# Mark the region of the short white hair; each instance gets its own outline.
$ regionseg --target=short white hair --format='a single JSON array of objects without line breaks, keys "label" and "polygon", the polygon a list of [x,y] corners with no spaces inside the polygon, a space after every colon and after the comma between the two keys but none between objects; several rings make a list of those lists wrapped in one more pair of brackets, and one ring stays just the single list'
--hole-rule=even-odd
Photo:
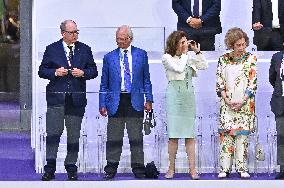
[{"label": "short white hair", "polygon": [[128,35],[132,42],[133,38],[133,33],[131,27],[127,25],[123,25],[119,27],[118,26],[116,33],[123,29],[126,29],[128,33]]}]

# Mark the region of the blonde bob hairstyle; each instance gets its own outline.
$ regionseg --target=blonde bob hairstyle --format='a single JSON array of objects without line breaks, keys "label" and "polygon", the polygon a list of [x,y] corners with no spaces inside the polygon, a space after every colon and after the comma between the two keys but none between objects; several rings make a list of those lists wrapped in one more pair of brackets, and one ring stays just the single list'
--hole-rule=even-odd
[{"label": "blonde bob hairstyle", "polygon": [[232,49],[234,48],[234,44],[239,40],[243,38],[245,39],[246,45],[247,46],[249,46],[249,39],[247,35],[242,29],[235,27],[230,29],[229,29],[225,36],[225,41],[224,39],[225,44],[228,49]]}]

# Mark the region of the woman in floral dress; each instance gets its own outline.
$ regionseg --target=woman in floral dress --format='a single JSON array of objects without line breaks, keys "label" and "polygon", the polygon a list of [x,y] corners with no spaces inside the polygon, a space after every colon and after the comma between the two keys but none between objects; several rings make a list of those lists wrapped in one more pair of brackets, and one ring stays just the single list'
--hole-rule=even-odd
[{"label": "woman in floral dress", "polygon": [[226,46],[232,51],[223,55],[219,59],[217,69],[217,82],[216,87],[218,96],[221,97],[220,116],[219,132],[220,136],[220,172],[218,176],[220,178],[228,177],[232,168],[233,158],[235,158],[236,167],[236,171],[240,174],[241,178],[250,178],[247,166],[248,142],[248,135],[254,130],[255,110],[255,95],[257,86],[256,67],[256,56],[250,53],[245,50],[249,44],[249,40],[247,34],[239,28],[232,28],[226,33],[225,40]]}]

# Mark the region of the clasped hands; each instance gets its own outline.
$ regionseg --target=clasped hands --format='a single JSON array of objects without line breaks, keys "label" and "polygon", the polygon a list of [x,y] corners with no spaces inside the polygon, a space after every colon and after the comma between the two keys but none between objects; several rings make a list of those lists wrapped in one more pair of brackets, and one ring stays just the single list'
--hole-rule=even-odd
[{"label": "clasped hands", "polygon": [[188,23],[189,26],[195,29],[198,29],[202,27],[202,20],[199,18],[191,18]]},{"label": "clasped hands", "polygon": [[254,30],[259,30],[263,28],[263,24],[259,23],[261,22],[257,22],[252,25],[252,26]]},{"label": "clasped hands", "polygon": [[233,102],[231,101],[227,98],[225,98],[225,102],[232,110],[236,112],[237,112],[238,110],[239,112],[242,107],[244,103],[243,101],[239,101]]},{"label": "clasped hands", "polygon": [[[72,68],[70,71],[71,74],[75,77],[82,77],[84,75],[84,71],[80,69],[76,68]],[[65,67],[59,67],[61,68],[56,69],[56,73],[55,74],[56,76],[60,76],[60,77],[68,75],[68,69],[63,68]]]}]

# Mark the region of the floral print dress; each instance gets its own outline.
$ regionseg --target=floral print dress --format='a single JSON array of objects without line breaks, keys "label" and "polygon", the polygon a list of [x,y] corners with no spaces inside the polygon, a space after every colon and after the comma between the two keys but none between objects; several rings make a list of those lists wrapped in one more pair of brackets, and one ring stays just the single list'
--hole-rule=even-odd
[{"label": "floral print dress", "polygon": [[235,63],[230,60],[231,59],[229,53],[227,53],[220,57],[218,64],[217,71],[217,93],[221,93],[221,91],[225,90],[228,98],[232,101],[242,101],[245,94],[247,94],[249,97],[248,101],[244,104],[240,111],[236,112],[230,109],[230,108],[221,97],[220,118],[219,133],[227,132],[231,135],[248,135],[254,128],[255,106],[255,95],[257,86],[256,67],[256,57],[248,52],[247,52],[239,63]]},{"label": "floral print dress", "polygon": [[225,91],[230,101],[235,102],[242,101],[246,93],[250,97],[238,112],[233,111],[225,102],[225,101],[221,96],[220,117],[219,131],[220,137],[220,172],[230,172],[231,170],[233,156],[236,155],[236,170],[239,172],[247,171],[247,163],[248,141],[247,136],[254,130],[255,114],[255,96],[257,85],[256,62],[257,60],[255,56],[248,52],[237,62],[233,62],[229,52],[220,57],[217,68],[217,81],[216,88],[219,95],[223,91]]}]

